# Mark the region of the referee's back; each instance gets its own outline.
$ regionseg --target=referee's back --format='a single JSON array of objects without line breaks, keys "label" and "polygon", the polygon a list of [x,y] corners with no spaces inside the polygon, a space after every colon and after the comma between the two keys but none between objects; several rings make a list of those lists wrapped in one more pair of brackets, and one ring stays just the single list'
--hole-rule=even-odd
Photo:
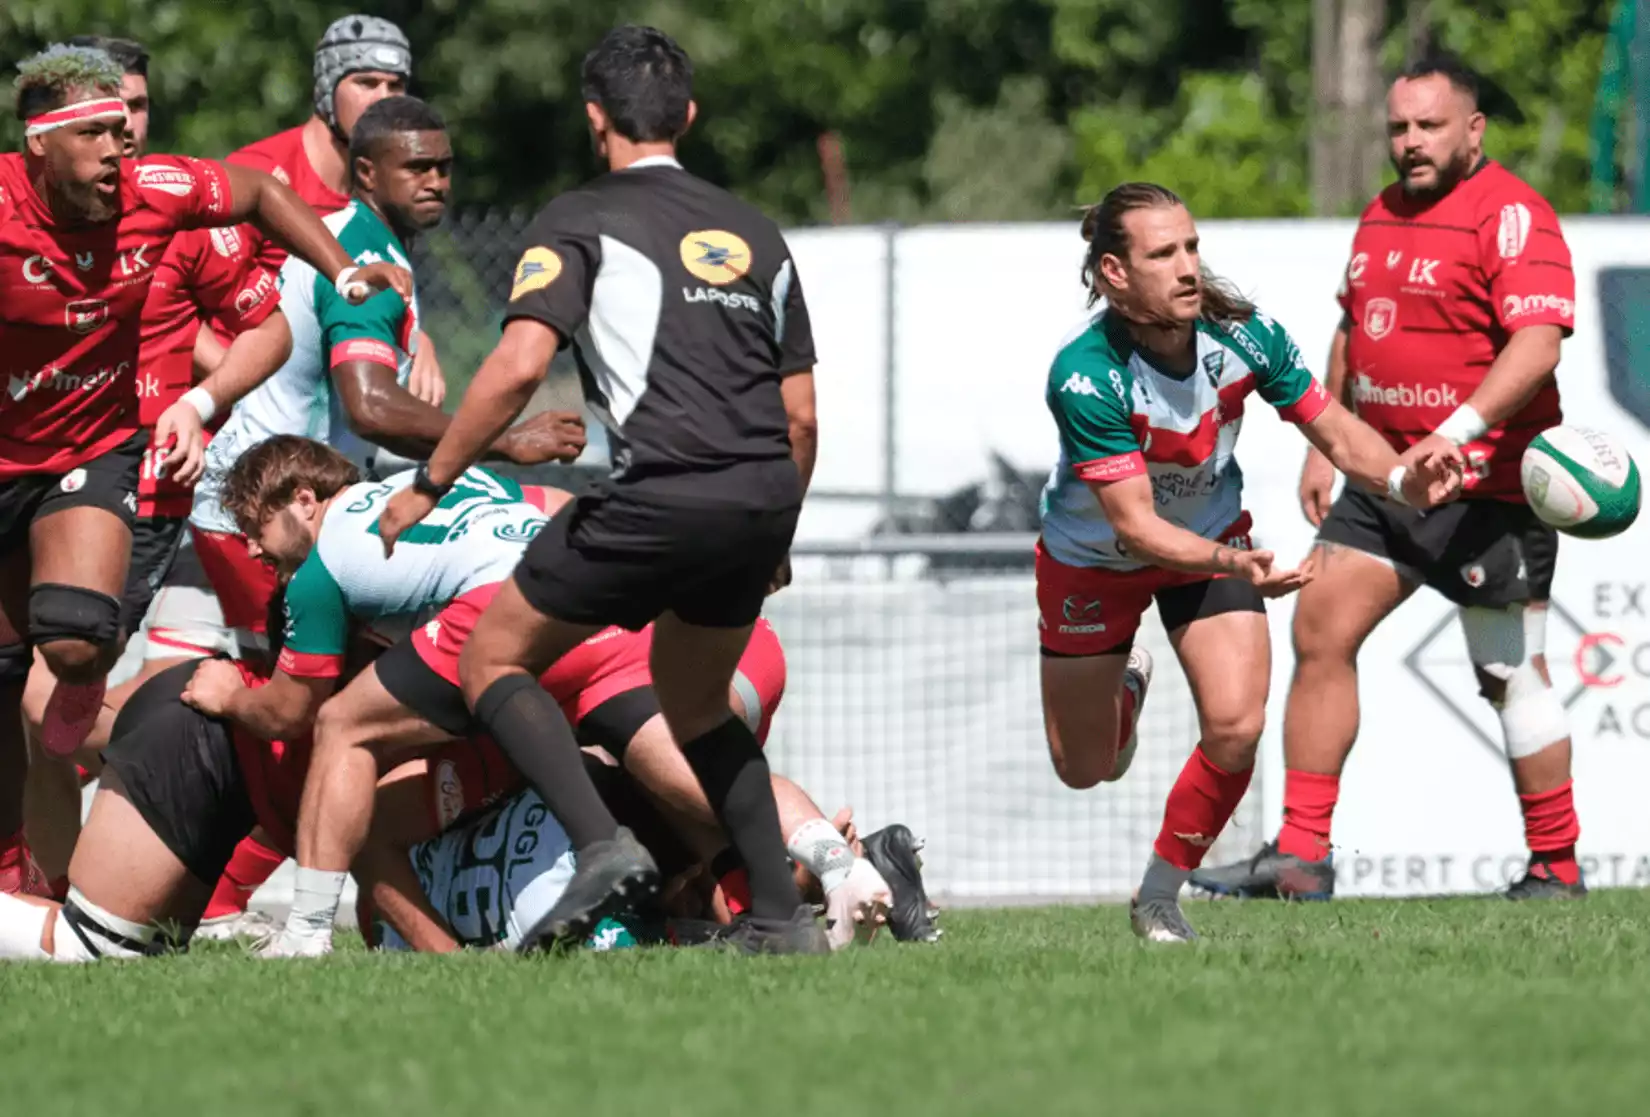
[{"label": "referee's back", "polygon": [[783,375],[812,369],[815,358],[809,318],[794,264],[778,227],[754,207],[684,170],[671,158],[656,155],[550,201],[527,230],[505,319],[529,317],[553,327],[574,353],[589,402],[612,434],[614,480],[630,489],[709,502],[773,507],[801,500],[780,386]]}]

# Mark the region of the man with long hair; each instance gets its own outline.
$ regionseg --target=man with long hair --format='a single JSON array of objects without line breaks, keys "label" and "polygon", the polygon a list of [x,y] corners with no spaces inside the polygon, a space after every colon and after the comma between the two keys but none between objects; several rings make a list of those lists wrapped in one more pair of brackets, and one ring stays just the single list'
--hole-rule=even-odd
[{"label": "man with long hair", "polygon": [[1048,375],[1046,399],[1060,433],[1061,454],[1047,487],[1036,564],[1045,724],[1054,767],[1065,784],[1080,789],[1121,777],[1133,756],[1135,727],[1151,676],[1151,658],[1132,644],[1141,616],[1154,600],[1192,691],[1202,737],[1169,795],[1160,834],[1130,912],[1134,931],[1150,941],[1183,942],[1196,937],[1178,906],[1181,887],[1223,829],[1247,788],[1263,724],[1271,654],[1263,599],[1293,592],[1312,580],[1314,567],[1284,568],[1269,551],[1253,550],[1234,451],[1246,396],[1255,391],[1358,483],[1408,506],[1429,507],[1455,495],[1457,458],[1444,450],[1401,459],[1377,433],[1322,391],[1285,330],[1203,269],[1193,217],[1173,191],[1140,181],[1117,187],[1085,214],[1083,283],[1105,306],[1062,347]]}]

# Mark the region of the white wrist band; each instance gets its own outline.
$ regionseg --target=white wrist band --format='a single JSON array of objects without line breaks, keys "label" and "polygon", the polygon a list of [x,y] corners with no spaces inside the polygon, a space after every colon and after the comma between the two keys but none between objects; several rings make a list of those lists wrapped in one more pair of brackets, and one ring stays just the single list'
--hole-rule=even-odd
[{"label": "white wrist band", "polygon": [[353,286],[365,287],[365,285],[356,282],[354,278],[360,270],[357,266],[349,266],[340,271],[335,278],[335,289],[339,296],[352,302],[349,289]]},{"label": "white wrist band", "polygon": [[187,391],[181,398],[181,402],[187,403],[197,412],[203,425],[211,421],[216,412],[217,408],[211,394],[202,387],[197,386]]},{"label": "white wrist band", "polygon": [[1408,506],[1409,502],[1403,490],[1403,484],[1407,474],[1407,466],[1400,464],[1391,469],[1387,481],[1388,498],[1401,505]]},{"label": "white wrist band", "polygon": [[1470,405],[1462,404],[1435,429],[1435,433],[1447,439],[1457,446],[1476,440],[1488,431],[1488,426],[1477,412]]}]

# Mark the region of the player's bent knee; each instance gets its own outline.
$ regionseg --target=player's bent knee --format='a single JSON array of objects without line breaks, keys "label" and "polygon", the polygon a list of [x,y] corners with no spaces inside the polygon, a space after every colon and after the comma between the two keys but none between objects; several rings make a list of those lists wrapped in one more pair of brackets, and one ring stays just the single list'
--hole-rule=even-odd
[{"label": "player's bent knee", "polygon": [[1569,731],[1563,704],[1552,689],[1539,663],[1544,653],[1545,611],[1516,606],[1506,609],[1469,608],[1462,610],[1462,624],[1472,664],[1483,682],[1482,691],[1501,721],[1509,759],[1529,757],[1568,737]]},{"label": "player's bent knee", "polygon": [[1203,718],[1201,746],[1205,752],[1222,760],[1238,761],[1246,757],[1252,759],[1264,729],[1265,717],[1263,709]]},{"label": "player's bent knee", "polygon": [[28,609],[30,638],[40,650],[55,675],[70,682],[89,681],[76,677],[106,669],[116,648],[119,631],[120,602],[109,595],[83,587],[51,583],[43,583],[30,588]]}]

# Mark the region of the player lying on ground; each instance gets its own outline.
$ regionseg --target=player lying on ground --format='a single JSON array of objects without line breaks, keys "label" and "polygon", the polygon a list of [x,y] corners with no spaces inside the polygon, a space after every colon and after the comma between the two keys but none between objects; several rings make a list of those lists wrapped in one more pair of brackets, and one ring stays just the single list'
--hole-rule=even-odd
[{"label": "player lying on ground", "polygon": [[[101,51],[55,46],[21,63],[16,112],[24,122],[24,152],[0,157],[0,344],[15,370],[0,403],[0,709],[17,710],[36,646],[59,681],[47,713],[69,739],[83,738],[100,710],[105,677],[119,647],[120,595],[127,581],[139,472],[149,438],[141,428],[137,383],[141,310],[159,261],[182,229],[251,221],[315,265],[351,300],[388,285],[410,289],[406,272],[386,263],[357,269],[324,226],[290,191],[268,176],[210,161],[171,156],[124,159],[126,106],[120,97],[121,67]],[[0,723],[0,836],[17,830],[25,747],[19,718],[7,714]],[[199,416],[179,408],[177,458],[199,434]]]},{"label": "player lying on ground", "polygon": [[[180,698],[197,664],[181,664],[144,684],[121,713],[93,807],[70,869],[71,889],[66,904],[0,896],[0,957],[73,961],[146,955],[187,943],[216,880],[236,845],[259,823],[280,847],[290,849],[309,751],[306,745],[268,742],[187,706]],[[503,773],[495,750],[488,770],[471,765],[481,754],[453,747],[426,773],[402,773],[383,793],[411,809],[421,833],[429,833],[440,814],[483,800],[520,780]],[[660,856],[689,868],[694,857],[619,770],[592,758],[605,772],[613,801],[644,833],[658,834]],[[422,913],[439,928],[452,893],[453,877],[430,875],[441,894],[425,895],[416,885],[403,891],[368,886],[390,911]],[[796,840],[806,864],[821,843],[810,827],[822,817],[797,788],[787,798],[804,803]],[[510,901],[535,903],[553,883],[555,860],[550,860],[551,879],[532,886],[535,877],[512,876],[522,887]],[[881,885],[875,870],[855,858],[847,882]],[[402,923],[414,942],[431,947],[429,925]],[[532,804],[511,800],[510,817],[532,826]],[[254,688],[264,681],[243,662],[234,666]],[[830,873],[840,859],[834,853],[822,859],[821,872]],[[358,661],[374,652],[358,641],[353,654]],[[403,853],[398,854],[402,871],[413,869]],[[855,922],[844,920],[851,942]],[[384,815],[396,820],[394,805]]]},{"label": "player lying on ground", "polygon": [[1575,287],[1568,249],[1552,207],[1535,190],[1483,155],[1484,114],[1478,110],[1476,79],[1456,62],[1432,59],[1413,66],[1390,87],[1387,111],[1391,158],[1399,176],[1364,211],[1339,299],[1343,314],[1330,353],[1326,387],[1398,447],[1458,445],[1468,459],[1464,500],[1427,518],[1349,488],[1331,505],[1334,467],[1310,452],[1301,481],[1303,509],[1319,529],[1316,582],[1302,593],[1294,618],[1295,672],[1286,707],[1284,821],[1279,837],[1246,862],[1195,873],[1193,883],[1219,894],[1324,898],[1334,891],[1331,826],[1342,770],[1358,732],[1357,652],[1371,631],[1424,584],[1457,605],[1480,691],[1499,716],[1530,853],[1528,872],[1506,890],[1509,899],[1568,898],[1586,895],[1574,848],[1581,832],[1572,796],[1570,738],[1563,705],[1551,686],[1543,651],[1559,536],[1529,511],[1519,475],[1523,452],[1538,433],[1562,422],[1555,372],[1562,341],[1574,327]]},{"label": "player lying on ground", "polygon": [[1082,231],[1089,245],[1081,275],[1092,299],[1108,303],[1060,350],[1049,375],[1046,398],[1060,432],[1061,456],[1046,488],[1036,567],[1045,723],[1054,767],[1065,784],[1080,789],[1120,777],[1132,758],[1135,726],[1151,675],[1151,659],[1132,643],[1141,617],[1154,599],[1192,691],[1201,739],[1169,795],[1160,834],[1130,912],[1135,933],[1154,941],[1181,942],[1195,937],[1178,904],[1180,888],[1220,833],[1249,785],[1270,679],[1270,650],[1263,598],[1293,592],[1312,579],[1312,565],[1283,569],[1269,551],[1251,550],[1239,468],[1233,455],[1247,394],[1257,392],[1356,482],[1409,505],[1430,508],[1459,491],[1458,452],[1428,446],[1401,459],[1378,434],[1321,390],[1286,332],[1202,268],[1194,220],[1176,195],[1158,184],[1132,183],[1117,187],[1084,216]]},{"label": "player lying on ground", "polygon": [[[120,646],[136,632],[179,550],[204,452],[194,417],[174,409],[192,409],[203,424],[231,406],[275,371],[291,352],[291,333],[280,307],[275,274],[255,262],[249,240],[232,229],[197,229],[178,234],[159,261],[140,315],[139,422],[150,436],[140,472],[130,565],[121,604],[118,639]],[[47,733],[46,707],[57,682],[37,650],[22,706],[31,751],[24,811],[30,853],[60,893],[81,814],[80,780],[75,764],[64,755],[78,743],[60,720],[51,723],[58,736]],[[120,96],[126,107],[125,158],[139,158],[147,152],[150,105],[147,53],[139,43],[88,35],[71,43],[103,51],[123,66]],[[108,701],[83,743],[83,751],[100,751],[123,696]],[[232,340],[228,350],[216,345],[209,365],[202,362],[196,344],[205,323],[215,323]],[[127,695],[147,675],[125,683]]]}]

